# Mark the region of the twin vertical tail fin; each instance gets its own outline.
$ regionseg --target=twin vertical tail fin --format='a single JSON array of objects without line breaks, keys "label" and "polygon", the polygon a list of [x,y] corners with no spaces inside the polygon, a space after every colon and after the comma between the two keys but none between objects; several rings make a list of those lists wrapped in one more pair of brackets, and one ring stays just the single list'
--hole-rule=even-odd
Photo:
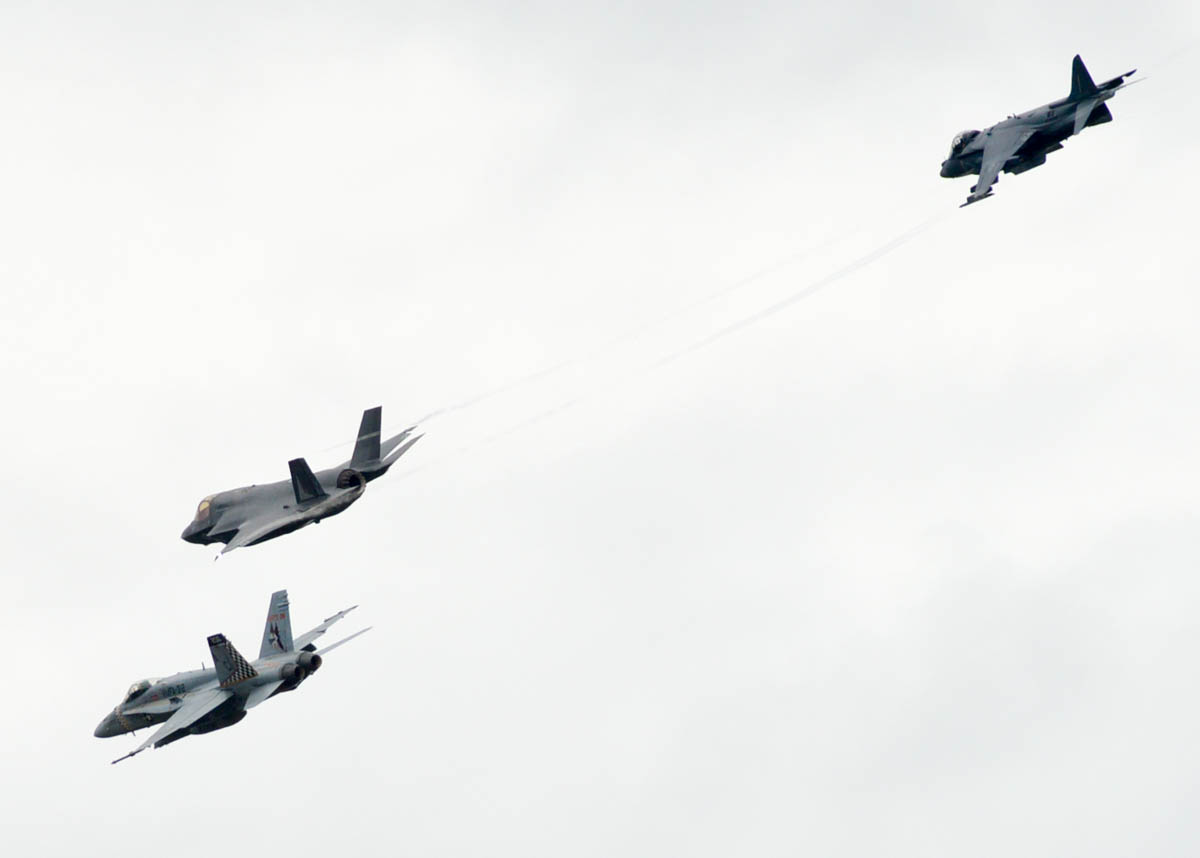
[{"label": "twin vertical tail fin", "polygon": [[221,688],[228,688],[258,676],[256,671],[222,634],[216,634],[208,637],[208,643],[214,663]]},{"label": "twin vertical tail fin", "polygon": [[1078,54],[1073,58],[1072,71],[1072,80],[1070,96],[1072,100],[1085,99],[1096,95],[1099,91],[1082,60]]},{"label": "twin vertical tail fin", "polygon": [[369,481],[386,472],[395,461],[412,447],[421,436],[409,437],[415,427],[410,427],[385,441],[381,440],[382,406],[364,410],[354,451],[348,467],[363,472]]},{"label": "twin vertical tail fin", "polygon": [[349,465],[352,468],[360,469],[369,464],[378,461],[380,453],[381,417],[382,407],[378,406],[364,411],[362,417],[355,447]]},{"label": "twin vertical tail fin", "polygon": [[299,458],[288,461],[296,502],[300,504],[327,496],[327,494],[303,458]]},{"label": "twin vertical tail fin", "polygon": [[290,652],[294,649],[290,618],[290,610],[287,590],[281,590],[272,594],[259,654],[260,659],[272,655]]}]

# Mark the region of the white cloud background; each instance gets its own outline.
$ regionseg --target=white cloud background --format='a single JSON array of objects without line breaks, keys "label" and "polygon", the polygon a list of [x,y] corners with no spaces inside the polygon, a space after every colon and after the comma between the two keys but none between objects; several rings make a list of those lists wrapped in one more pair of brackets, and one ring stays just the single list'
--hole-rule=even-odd
[{"label": "white cloud background", "polygon": [[[0,15],[5,133],[0,304],[7,469],[3,618],[7,641],[0,826],[7,854],[321,854],[1194,855],[1197,838],[1197,447],[1200,377],[1196,267],[1196,4],[923,4],[919,9],[858,1],[815,10],[800,4],[104,4],[8,4]],[[107,766],[139,740],[90,735],[130,681],[199,665],[213,631],[254,653],[270,591],[289,587],[298,628],[356,601],[363,606],[339,630],[375,625],[298,692],[256,710],[240,726]],[[214,490],[283,477],[288,457],[334,464],[365,406],[384,404],[387,428],[579,356],[567,369],[427,423],[428,437],[348,515],[222,559],[177,539],[198,500]],[[952,135],[1065,94],[1077,50],[1099,80],[1139,65],[1151,78],[1113,101],[1114,123],[1087,131],[1039,171],[1002,180],[995,200],[958,212],[970,183],[936,176]],[[820,279],[931,216],[949,216],[890,254],[769,319],[652,370],[658,360]],[[693,306],[762,269],[765,276]]]}]

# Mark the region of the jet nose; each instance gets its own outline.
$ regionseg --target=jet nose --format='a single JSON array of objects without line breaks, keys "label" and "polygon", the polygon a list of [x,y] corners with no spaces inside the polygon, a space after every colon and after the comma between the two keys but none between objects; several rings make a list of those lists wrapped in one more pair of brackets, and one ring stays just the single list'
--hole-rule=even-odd
[{"label": "jet nose", "polygon": [[118,723],[114,712],[110,712],[97,726],[94,731],[94,736],[100,738],[105,738],[117,735],[120,731]]},{"label": "jet nose", "polygon": [[185,528],[181,534],[181,539],[191,543],[204,544],[205,526],[202,522],[193,521]]},{"label": "jet nose", "polygon": [[968,170],[965,164],[960,159],[954,158],[948,158],[942,162],[940,174],[942,178],[957,178],[967,174]]}]

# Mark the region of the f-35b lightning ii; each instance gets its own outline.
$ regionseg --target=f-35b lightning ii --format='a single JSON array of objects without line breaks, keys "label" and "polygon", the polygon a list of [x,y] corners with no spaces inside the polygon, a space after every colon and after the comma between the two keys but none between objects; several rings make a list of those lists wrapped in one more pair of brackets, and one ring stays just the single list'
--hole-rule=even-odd
[{"label": "f-35b lightning ii", "polygon": [[230,490],[208,496],[200,502],[194,519],[180,535],[183,540],[197,544],[226,543],[222,553],[275,538],[342,512],[362,496],[367,483],[381,476],[423,436],[409,438],[414,426],[381,443],[381,406],[364,411],[352,459],[336,467],[314,473],[302,457],[289,462],[291,480]]},{"label": "f-35b lightning ii", "polygon": [[149,746],[160,747],[190,735],[210,732],[232,726],[245,717],[247,711],[275,695],[291,691],[320,668],[327,653],[370,629],[363,629],[318,651],[313,642],[354,608],[342,610],[293,640],[287,590],[272,594],[258,659],[249,663],[221,633],[207,637],[215,668],[182,672],[163,679],[145,679],[133,684],[122,701],[98,725],[93,734],[104,739],[158,724],[162,726],[139,746],[113,763],[135,756]]},{"label": "f-35b lightning ii", "polygon": [[1001,171],[1018,174],[1044,164],[1047,154],[1063,148],[1062,141],[1081,132],[1084,128],[1112,121],[1113,117],[1105,102],[1120,89],[1137,81],[1125,82],[1135,69],[1097,85],[1093,81],[1080,56],[1076,55],[1073,60],[1071,92],[1067,97],[1014,116],[982,131],[974,130],[963,131],[954,138],[949,157],[942,163],[940,175],[949,179],[975,173],[980,177],[963,206],[992,196],[991,189]]}]

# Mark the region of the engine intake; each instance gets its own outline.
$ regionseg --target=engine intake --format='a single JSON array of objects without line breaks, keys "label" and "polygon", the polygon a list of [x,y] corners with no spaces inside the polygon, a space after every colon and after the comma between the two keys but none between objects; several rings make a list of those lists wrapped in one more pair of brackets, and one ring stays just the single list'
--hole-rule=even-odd
[{"label": "engine intake", "polygon": [[346,468],[340,472],[335,483],[338,489],[347,489],[359,486],[365,486],[366,480],[362,473],[352,468]]}]

